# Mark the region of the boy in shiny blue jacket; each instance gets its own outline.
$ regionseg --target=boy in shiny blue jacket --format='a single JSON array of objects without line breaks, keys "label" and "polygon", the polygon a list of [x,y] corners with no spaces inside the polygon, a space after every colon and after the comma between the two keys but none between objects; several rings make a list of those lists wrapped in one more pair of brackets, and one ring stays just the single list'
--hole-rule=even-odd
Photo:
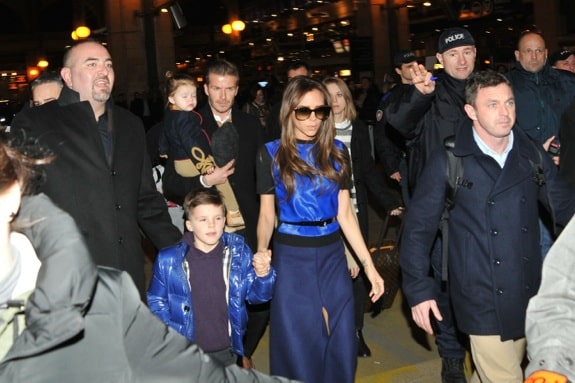
[{"label": "boy in shiny blue jacket", "polygon": [[164,322],[201,347],[207,354],[226,365],[233,364],[244,353],[242,340],[246,330],[247,319],[246,302],[253,304],[268,302],[272,297],[277,272],[270,265],[271,253],[259,253],[252,258],[252,252],[242,236],[224,231],[226,214],[222,195],[214,188],[194,190],[187,195],[184,202],[186,232],[180,242],[173,246],[161,249],[153,267],[153,275],[147,292],[148,308]]}]

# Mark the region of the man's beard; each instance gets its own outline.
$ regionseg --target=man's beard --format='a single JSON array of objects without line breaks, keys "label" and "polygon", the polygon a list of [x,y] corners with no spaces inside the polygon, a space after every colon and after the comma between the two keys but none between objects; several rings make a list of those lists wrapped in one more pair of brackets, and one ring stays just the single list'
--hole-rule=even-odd
[{"label": "man's beard", "polygon": [[111,92],[109,91],[103,92],[105,91],[96,92],[98,91],[93,91],[93,92],[92,96],[95,101],[101,102],[105,102],[110,98]]}]

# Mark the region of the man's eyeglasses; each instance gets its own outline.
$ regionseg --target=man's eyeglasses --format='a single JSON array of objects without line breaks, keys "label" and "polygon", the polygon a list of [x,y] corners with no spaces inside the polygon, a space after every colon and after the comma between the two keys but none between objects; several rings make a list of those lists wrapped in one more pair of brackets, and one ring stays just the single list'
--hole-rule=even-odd
[{"label": "man's eyeglasses", "polygon": [[327,106],[321,106],[314,109],[307,107],[294,108],[295,118],[300,121],[306,120],[310,117],[312,112],[314,113],[316,118],[323,121],[328,119],[331,109],[331,107]]}]

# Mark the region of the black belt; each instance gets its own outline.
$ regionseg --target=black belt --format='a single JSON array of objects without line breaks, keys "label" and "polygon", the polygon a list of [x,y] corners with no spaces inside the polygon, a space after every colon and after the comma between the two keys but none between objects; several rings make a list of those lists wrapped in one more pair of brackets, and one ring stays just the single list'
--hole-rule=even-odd
[{"label": "black belt", "polygon": [[336,216],[325,220],[316,221],[312,221],[294,222],[281,221],[281,223],[300,226],[325,226],[336,221]]}]

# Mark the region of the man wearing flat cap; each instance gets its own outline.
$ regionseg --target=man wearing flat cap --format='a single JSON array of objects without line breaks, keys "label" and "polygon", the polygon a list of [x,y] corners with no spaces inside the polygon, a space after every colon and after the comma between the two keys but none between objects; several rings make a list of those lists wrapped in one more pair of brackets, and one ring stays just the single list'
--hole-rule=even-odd
[{"label": "man wearing flat cap", "polygon": [[[410,189],[413,191],[428,159],[433,151],[444,146],[444,139],[455,134],[462,123],[469,120],[464,110],[466,81],[474,71],[476,56],[475,40],[468,30],[457,27],[445,29],[438,38],[437,60],[445,69],[435,77],[422,65],[414,65],[409,70],[413,85],[403,92],[400,98],[388,106],[385,111],[386,120],[408,140],[408,173]],[[434,277],[434,286],[428,286],[421,280],[427,280],[430,270],[414,261],[403,269],[403,291],[412,310],[412,316],[421,311],[440,310],[444,320],[436,321],[436,342],[442,361],[442,383],[459,383],[466,382],[464,371],[464,360],[466,352],[466,338],[455,328],[448,290],[442,280],[441,266],[442,262],[441,239],[439,235],[430,252],[432,270]],[[436,307],[430,308],[429,288],[438,292],[433,302]],[[403,238],[412,234],[404,231]]]}]

